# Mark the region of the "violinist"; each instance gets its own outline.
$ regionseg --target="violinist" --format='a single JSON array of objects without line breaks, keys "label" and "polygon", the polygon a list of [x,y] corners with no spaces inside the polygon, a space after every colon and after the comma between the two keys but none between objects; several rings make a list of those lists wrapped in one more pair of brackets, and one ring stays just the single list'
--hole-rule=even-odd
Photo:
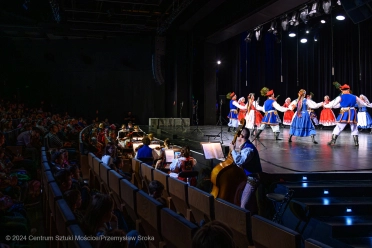
[{"label": "violinist", "polygon": [[[241,207],[246,209],[246,205],[249,200],[251,195],[256,191],[257,185],[259,181],[259,175],[262,171],[259,154],[255,146],[251,143],[249,139],[250,135],[249,129],[243,128],[239,137],[237,141],[234,145],[232,142],[230,145],[230,149],[232,152],[232,156],[235,164],[243,169],[247,177],[247,183],[244,189],[241,200]],[[240,145],[240,151],[236,151],[236,149],[235,144],[241,144]]]},{"label": "violinist", "polygon": [[156,147],[153,151],[153,155],[154,159],[155,169],[161,169],[165,167],[166,165],[166,160],[165,149],[169,149],[170,142],[168,138],[167,137],[164,141],[164,142],[163,146],[159,147]]}]

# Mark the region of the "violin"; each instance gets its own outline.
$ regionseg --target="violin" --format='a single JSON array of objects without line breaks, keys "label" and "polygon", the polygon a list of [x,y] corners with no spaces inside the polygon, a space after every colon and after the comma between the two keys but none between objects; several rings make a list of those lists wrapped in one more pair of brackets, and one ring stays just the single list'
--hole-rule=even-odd
[{"label": "violin", "polygon": [[[220,198],[234,204],[234,199],[236,191],[239,185],[247,180],[247,178],[242,168],[238,167],[235,163],[232,156],[232,151],[230,150],[226,160],[220,163],[213,168],[211,175],[211,181],[213,185],[211,194],[216,198]],[[237,139],[240,135],[243,128],[245,127],[246,123],[245,119],[242,119],[242,125],[240,129],[236,133],[232,142],[235,145]]]}]

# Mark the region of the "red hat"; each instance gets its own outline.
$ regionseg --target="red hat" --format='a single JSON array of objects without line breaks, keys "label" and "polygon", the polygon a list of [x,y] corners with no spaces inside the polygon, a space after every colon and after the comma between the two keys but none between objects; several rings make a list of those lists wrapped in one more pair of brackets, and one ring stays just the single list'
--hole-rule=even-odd
[{"label": "red hat", "polygon": [[235,94],[233,91],[230,95],[231,98],[236,95]]},{"label": "red hat", "polygon": [[350,89],[350,86],[346,84],[345,84],[341,86],[340,85],[340,90],[345,90]]},{"label": "red hat", "polygon": [[275,91],[271,90],[267,92],[266,95],[266,96],[270,96],[274,94],[274,92]]}]

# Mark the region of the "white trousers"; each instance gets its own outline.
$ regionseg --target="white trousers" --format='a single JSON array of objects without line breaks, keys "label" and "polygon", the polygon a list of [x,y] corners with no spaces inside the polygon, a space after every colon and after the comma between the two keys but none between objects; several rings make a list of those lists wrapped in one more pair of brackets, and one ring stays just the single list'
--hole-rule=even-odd
[{"label": "white trousers", "polygon": [[[332,134],[337,135],[339,135],[341,133],[348,123],[341,123],[337,122],[335,127],[332,133]],[[351,135],[358,135],[358,131],[357,124],[350,124],[351,131]]]},{"label": "white trousers", "polygon": [[[277,125],[270,125],[271,128],[274,133],[280,133],[279,124]],[[261,125],[258,129],[260,130],[264,130],[267,124],[261,124]]]}]

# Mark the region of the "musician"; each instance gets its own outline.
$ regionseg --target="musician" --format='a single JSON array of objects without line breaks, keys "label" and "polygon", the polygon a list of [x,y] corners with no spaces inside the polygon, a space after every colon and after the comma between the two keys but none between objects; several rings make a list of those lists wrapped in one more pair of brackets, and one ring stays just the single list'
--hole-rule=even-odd
[{"label": "musician", "polygon": [[259,175],[262,171],[259,154],[255,146],[249,141],[250,133],[249,129],[243,128],[240,135],[237,139],[237,142],[234,144],[240,144],[240,151],[236,151],[236,146],[232,143],[230,144],[230,148],[233,159],[236,165],[243,169],[247,177],[247,183],[244,189],[241,200],[241,207],[246,209],[246,205],[249,200],[251,195],[255,192],[257,185],[259,181]]},{"label": "musician", "polygon": [[[174,160],[171,164],[170,167],[170,176],[172,177],[176,177],[180,180],[187,182],[187,178],[183,178],[178,176],[179,173],[183,171],[192,171],[197,162],[194,158],[190,156],[190,151],[188,147],[187,146],[182,148],[181,149],[181,154],[179,158]],[[196,178],[191,178],[190,183],[191,186],[196,186]]]},{"label": "musician", "polygon": [[153,158],[152,151],[153,150],[149,147],[150,143],[150,139],[146,136],[142,139],[143,146],[142,147],[138,149],[136,156],[137,159],[144,159]]}]

